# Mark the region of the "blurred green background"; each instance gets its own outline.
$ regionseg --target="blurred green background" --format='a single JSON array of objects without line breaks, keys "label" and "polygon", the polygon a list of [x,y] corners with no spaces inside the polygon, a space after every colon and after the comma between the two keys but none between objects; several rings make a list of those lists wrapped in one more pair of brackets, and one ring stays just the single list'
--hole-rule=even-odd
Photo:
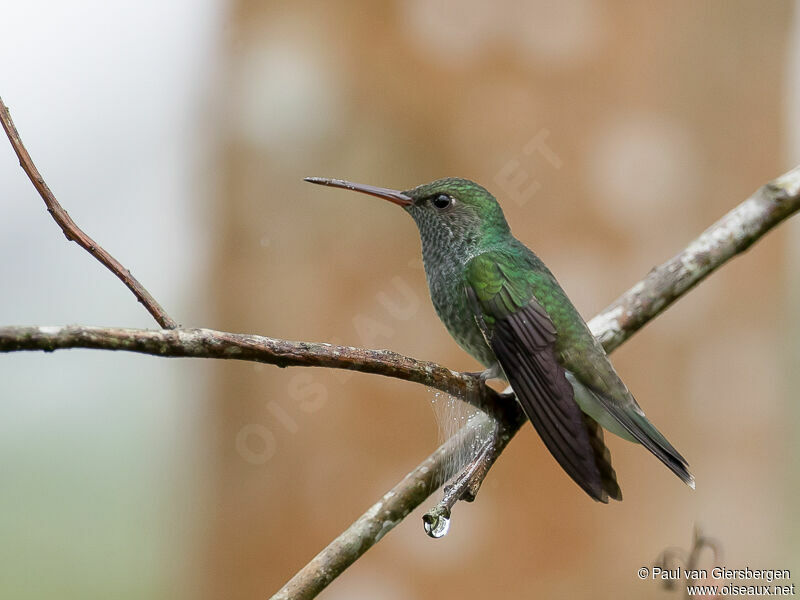
[{"label": "blurred green background", "polygon": [[[70,3],[35,1],[4,6],[0,56],[0,91],[45,179],[77,222],[128,267],[182,325],[391,349],[467,371],[478,367],[448,336],[429,303],[413,222],[390,204],[302,183],[303,176],[331,176],[402,189],[445,175],[479,180],[497,195],[516,234],[547,262],[587,319],[762,184],[800,161],[800,26],[796,3],[556,1],[283,3],[209,0],[129,3],[82,0]],[[440,442],[441,402],[421,386],[359,374],[82,351],[0,356],[0,598],[267,598]],[[688,459],[698,482],[692,493],[642,449],[617,439],[608,440],[626,501],[608,506],[594,505],[563,473],[528,426],[504,453],[474,503],[458,505],[450,535],[434,542],[423,534],[418,510],[324,592],[323,598],[676,597],[635,574],[668,546],[689,546],[695,523],[723,544],[725,567],[800,569],[796,499],[800,490],[796,390],[800,377],[800,221],[786,224],[696,289],[614,354],[615,365],[650,417]],[[155,326],[122,284],[61,235],[23,174],[8,143],[0,143],[0,324]]]}]

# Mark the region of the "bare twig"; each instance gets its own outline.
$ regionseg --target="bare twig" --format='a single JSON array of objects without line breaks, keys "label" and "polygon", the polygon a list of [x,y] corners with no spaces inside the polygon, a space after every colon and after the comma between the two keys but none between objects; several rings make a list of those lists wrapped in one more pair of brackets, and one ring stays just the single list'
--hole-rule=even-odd
[{"label": "bare twig", "polygon": [[500,395],[471,375],[457,372],[428,361],[421,361],[386,350],[373,350],[322,343],[298,342],[247,334],[239,334],[203,329],[146,330],[80,326],[0,327],[0,352],[40,350],[49,351],[78,348],[126,351],[165,357],[185,357],[242,360],[272,364],[280,367],[299,366],[347,369],[397,378],[421,384],[463,399],[483,411],[500,416],[505,414],[509,402],[499,402]]},{"label": "bare twig", "polygon": [[[166,330],[158,331],[80,327],[0,327],[0,351],[39,350],[49,351],[66,348],[90,348],[131,351],[161,356],[175,356],[249,360],[285,366],[319,366],[351,369],[405,379],[441,390],[465,400],[489,413],[475,418],[411,473],[301,570],[276,594],[275,598],[309,599],[316,595],[431,494],[433,484],[450,475],[446,468],[478,440],[485,440],[441,501],[438,517],[447,516],[456,500],[473,498],[488,471],[523,421],[520,410],[471,376],[390,352],[283,340],[200,329],[180,330],[142,286],[116,261],[82,232],[56,201],[33,164],[18,135],[5,105],[0,101],[0,118],[21,164],[68,239],[76,241],[116,274],[129,288]],[[739,253],[800,208],[800,168],[796,168],[764,186],[702,234],[681,253],[654,270],[588,324],[609,353],[714,270]]]},{"label": "bare twig", "polygon": [[689,588],[698,583],[697,576],[703,574],[700,570],[700,557],[707,548],[712,551],[712,561],[715,566],[719,565],[722,559],[722,546],[719,541],[704,534],[700,527],[696,525],[694,529],[692,546],[688,554],[684,549],[677,547],[671,547],[666,549],[657,557],[654,565],[664,570],[685,569],[685,574],[676,578],[671,577],[661,581],[667,590],[675,590],[679,581],[684,585],[683,589],[685,598],[690,599]]},{"label": "bare twig", "polygon": [[0,97],[0,120],[23,169],[46,204],[48,211],[59,226],[68,240],[75,242],[86,250],[121,280],[152,315],[161,327],[167,329],[175,329],[178,325],[130,272],[105,250],[79,228],[58,202],[39,172],[22,141],[10,115],[10,111]]},{"label": "bare twig", "polygon": [[424,529],[429,536],[436,538],[446,535],[453,506],[460,500],[473,501],[483,481],[494,463],[511,439],[527,419],[511,395],[508,404],[517,410],[513,415],[510,410],[508,415],[499,419],[491,417],[491,426],[485,439],[458,476],[445,488],[443,496],[439,503],[423,515]]},{"label": "bare twig", "polygon": [[345,531],[324,549],[305,566],[278,592],[273,596],[271,600],[297,600],[315,597],[340,574],[428,497],[438,484],[440,475],[448,469],[448,464],[456,457],[463,455],[464,449],[472,446],[492,425],[492,419],[486,415],[478,414],[460,430],[388,492]]},{"label": "bare twig", "polygon": [[650,320],[662,312],[676,300],[730,259],[746,250],[761,237],[800,208],[800,166],[766,184],[711,226],[681,252],[653,270],[641,281],[617,299],[589,324],[593,332],[603,344],[607,351],[613,350]]}]

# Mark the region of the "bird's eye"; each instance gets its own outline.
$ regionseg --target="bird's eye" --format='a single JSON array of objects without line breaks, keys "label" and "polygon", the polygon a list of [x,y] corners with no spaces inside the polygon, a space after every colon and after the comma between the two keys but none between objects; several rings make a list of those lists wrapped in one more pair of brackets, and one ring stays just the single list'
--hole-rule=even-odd
[{"label": "bird's eye", "polygon": [[432,198],[431,202],[435,208],[442,210],[447,208],[454,203],[454,199],[450,196],[445,194],[441,194]]}]

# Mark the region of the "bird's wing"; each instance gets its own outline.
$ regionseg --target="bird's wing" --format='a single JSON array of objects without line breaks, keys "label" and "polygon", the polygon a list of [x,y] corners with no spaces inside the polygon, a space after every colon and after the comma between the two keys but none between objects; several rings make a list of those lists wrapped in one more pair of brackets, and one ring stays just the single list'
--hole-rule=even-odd
[{"label": "bird's wing", "polygon": [[621,499],[621,494],[602,435],[602,430],[596,422],[582,412],[574,400],[572,387],[566,378],[564,369],[560,364],[555,346],[557,332],[548,314],[534,297],[532,284],[524,268],[510,254],[494,251],[478,255],[467,264],[465,290],[477,322],[504,371],[523,409],[547,447],[566,472],[594,499],[607,503],[608,498]]}]

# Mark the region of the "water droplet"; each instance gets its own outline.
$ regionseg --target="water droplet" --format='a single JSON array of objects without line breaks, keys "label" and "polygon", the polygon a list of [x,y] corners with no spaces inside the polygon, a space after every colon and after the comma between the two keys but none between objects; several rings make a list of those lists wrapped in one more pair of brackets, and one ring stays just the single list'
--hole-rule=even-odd
[{"label": "water droplet", "polygon": [[442,538],[448,533],[450,525],[450,511],[447,509],[434,509],[423,516],[423,523],[426,534],[433,538]]}]

